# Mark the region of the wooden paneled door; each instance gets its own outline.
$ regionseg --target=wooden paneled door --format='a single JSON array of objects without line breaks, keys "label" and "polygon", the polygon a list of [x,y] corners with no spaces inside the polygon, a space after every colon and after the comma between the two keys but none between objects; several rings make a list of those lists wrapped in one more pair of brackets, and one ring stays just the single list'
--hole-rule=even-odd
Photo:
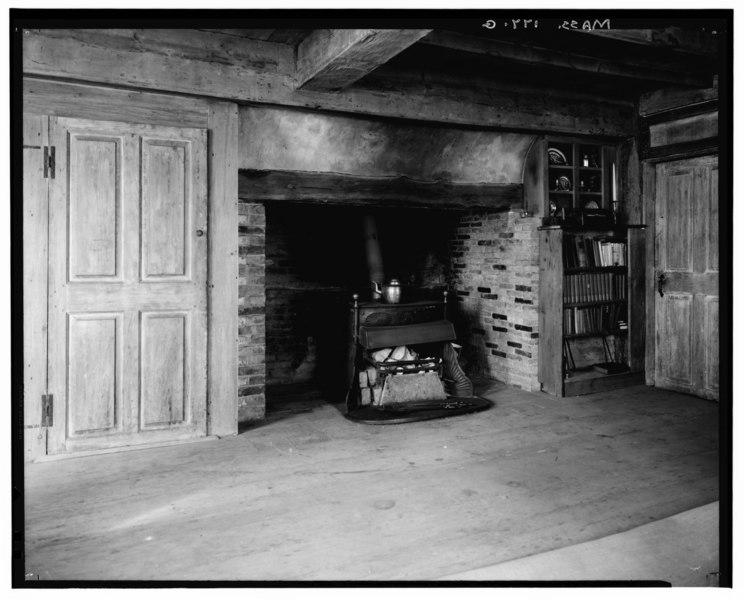
[{"label": "wooden paneled door", "polygon": [[716,155],[658,164],[656,168],[656,276],[655,311],[656,333],[655,378],[657,386],[718,400],[719,391],[719,330],[718,203],[718,165]]},{"label": "wooden paneled door", "polygon": [[55,148],[56,166],[49,197],[49,341],[48,392],[53,395],[53,422],[48,431],[48,453],[62,453],[169,441],[205,435],[207,319],[207,139],[205,130],[151,126],[50,117],[49,144]]}]

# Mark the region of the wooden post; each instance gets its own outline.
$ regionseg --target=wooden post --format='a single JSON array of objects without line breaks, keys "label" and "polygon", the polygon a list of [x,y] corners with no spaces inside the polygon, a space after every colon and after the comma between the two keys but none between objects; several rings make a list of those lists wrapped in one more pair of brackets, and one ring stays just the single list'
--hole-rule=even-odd
[{"label": "wooden post", "polygon": [[646,334],[645,327],[646,313],[645,240],[645,229],[641,226],[636,227],[629,227],[627,232],[628,264],[628,364],[631,372],[642,372],[645,367],[645,348]]},{"label": "wooden post", "polygon": [[558,228],[540,230],[539,253],[539,335],[538,378],[544,392],[558,396],[563,396],[563,268],[562,257],[563,231]]},{"label": "wooden post", "polygon": [[209,337],[208,360],[208,401],[207,434],[212,435],[236,434],[238,421],[238,359],[237,353],[238,309],[238,180],[237,176],[238,112],[236,104],[215,102],[209,106],[209,229]]}]

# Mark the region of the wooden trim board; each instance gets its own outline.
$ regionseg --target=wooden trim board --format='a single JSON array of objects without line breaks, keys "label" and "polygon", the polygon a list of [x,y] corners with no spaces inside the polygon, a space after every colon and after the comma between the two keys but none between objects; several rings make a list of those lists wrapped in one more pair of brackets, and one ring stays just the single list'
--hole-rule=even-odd
[{"label": "wooden trim board", "polygon": [[209,182],[209,222],[208,311],[209,332],[208,349],[208,405],[207,434],[212,435],[236,434],[238,423],[238,366],[237,343],[238,321],[238,152],[238,106],[231,103],[212,102],[209,107],[209,153],[210,159]]},{"label": "wooden trim board", "polygon": [[66,453],[37,456],[33,461],[39,463],[73,459],[75,458],[88,457],[114,453],[119,453],[125,451],[132,451],[149,449],[209,441],[217,440],[220,437],[214,436],[204,436],[202,437],[194,437],[186,439],[165,441],[104,449],[80,451],[72,453]]},{"label": "wooden trim board", "polygon": [[656,252],[655,202],[656,170],[655,163],[643,162],[642,193],[645,217],[645,223],[647,227],[646,238],[646,334],[645,363],[646,385],[655,385],[655,274]]},{"label": "wooden trim board", "polygon": [[47,393],[47,311],[48,179],[43,178],[43,149],[48,143],[48,117],[24,113],[23,123],[23,250],[23,397],[17,400],[22,401],[23,413],[24,457],[29,458],[46,451],[47,428],[41,426],[41,396]]},{"label": "wooden trim board", "polygon": [[645,376],[643,372],[617,374],[613,375],[600,375],[588,378],[579,378],[572,380],[569,378],[564,381],[563,397],[577,396],[592,393],[626,387],[634,384],[641,385],[645,383]]},{"label": "wooden trim board", "polygon": [[27,113],[111,121],[119,121],[179,127],[208,128],[207,104],[204,100],[176,95],[152,92],[119,89],[97,85],[49,80],[25,76],[23,80],[23,111]]}]

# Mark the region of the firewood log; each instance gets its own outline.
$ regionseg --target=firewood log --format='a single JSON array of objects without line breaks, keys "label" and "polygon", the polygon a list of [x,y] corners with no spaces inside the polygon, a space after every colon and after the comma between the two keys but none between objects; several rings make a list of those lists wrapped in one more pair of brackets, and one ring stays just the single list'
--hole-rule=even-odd
[{"label": "firewood log", "polygon": [[374,387],[376,383],[377,377],[377,372],[375,368],[373,367],[367,367],[366,372],[368,383],[370,387]]}]

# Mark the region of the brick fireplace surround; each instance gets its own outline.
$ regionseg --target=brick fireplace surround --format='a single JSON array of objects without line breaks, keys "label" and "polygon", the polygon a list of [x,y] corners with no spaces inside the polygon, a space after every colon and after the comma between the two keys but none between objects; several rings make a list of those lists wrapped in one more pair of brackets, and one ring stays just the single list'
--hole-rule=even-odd
[{"label": "brick fireplace surround", "polygon": [[[539,390],[538,371],[537,289],[538,285],[538,218],[523,218],[518,210],[494,212],[453,212],[446,215],[452,222],[452,236],[447,242],[449,256],[443,270],[451,294],[450,317],[456,324],[459,343],[463,346],[463,366],[470,376],[482,374],[526,390]],[[267,324],[278,321],[272,313],[273,303],[267,302],[267,232],[267,210],[263,204],[241,201],[239,208],[239,328],[238,332],[239,422],[263,419],[265,413],[267,384],[311,381],[314,376],[313,338],[306,338],[307,348],[299,347],[295,338],[294,351],[307,351],[306,359],[295,356],[292,361],[281,355],[282,343],[272,343],[272,353],[267,356],[267,338],[281,333],[267,332]],[[277,295],[269,287],[270,301]],[[349,289],[348,297],[359,290]]]},{"label": "brick fireplace surround", "polygon": [[264,205],[256,203],[240,203],[238,227],[239,239],[238,331],[238,422],[262,419],[265,415],[266,353],[266,287],[265,280],[266,258],[266,219]]}]

